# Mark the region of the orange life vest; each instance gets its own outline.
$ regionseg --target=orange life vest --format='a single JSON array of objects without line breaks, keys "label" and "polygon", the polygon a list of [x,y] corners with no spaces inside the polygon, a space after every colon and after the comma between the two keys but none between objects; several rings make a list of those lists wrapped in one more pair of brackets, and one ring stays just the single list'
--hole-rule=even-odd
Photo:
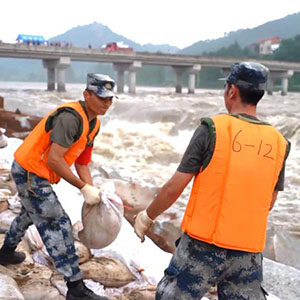
[{"label": "orange life vest", "polygon": [[26,170],[48,180],[51,184],[59,182],[60,176],[53,171],[47,164],[48,157],[51,144],[50,136],[51,128],[51,118],[61,110],[72,109],[76,111],[82,119],[82,130],[77,139],[69,148],[63,157],[70,167],[80,155],[85,148],[88,142],[93,140],[99,129],[100,125],[100,120],[96,118],[96,124],[89,135],[89,120],[82,106],[79,101],[76,101],[60,105],[46,115],[36,126],[16,151],[14,155],[15,160]]},{"label": "orange life vest", "polygon": [[268,124],[262,124],[249,122],[230,115],[219,115],[211,118],[215,127],[216,138],[214,151],[208,166],[195,177],[190,197],[181,226],[183,232],[196,239],[225,248],[253,252],[261,252],[265,246],[267,220],[273,192],[285,158],[287,147],[287,141],[275,128]]}]

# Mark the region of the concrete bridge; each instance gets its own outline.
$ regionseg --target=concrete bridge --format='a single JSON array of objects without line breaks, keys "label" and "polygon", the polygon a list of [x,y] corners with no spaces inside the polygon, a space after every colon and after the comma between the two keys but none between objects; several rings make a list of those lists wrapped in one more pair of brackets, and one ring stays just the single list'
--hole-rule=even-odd
[{"label": "concrete bridge", "polygon": [[[200,72],[202,67],[209,67],[222,68],[224,75],[228,74],[231,64],[241,60],[248,61],[248,58],[244,59],[210,57],[191,55],[162,54],[158,53],[130,52],[109,52],[99,49],[92,49],[72,47],[71,48],[63,47],[38,45],[14,44],[0,43],[0,57],[12,58],[39,59],[43,61],[43,65],[47,70],[48,75],[47,90],[54,90],[56,81],[57,81],[57,91],[65,91],[65,73],[72,61],[101,62],[112,63],[114,69],[117,73],[117,91],[121,93],[124,92],[125,72],[127,72],[129,77],[129,93],[135,93],[136,87],[136,72],[144,65],[152,65],[171,66],[175,72],[176,78],[176,93],[181,93],[183,85],[183,74],[187,73],[189,78],[188,85],[188,93],[194,94],[195,88],[195,84],[196,74]],[[281,94],[286,96],[288,88],[288,79],[296,72],[300,72],[300,63],[251,59],[251,61],[256,61],[262,63],[270,69],[270,74],[267,89],[269,94],[272,94],[274,81],[278,77],[281,81]]]}]

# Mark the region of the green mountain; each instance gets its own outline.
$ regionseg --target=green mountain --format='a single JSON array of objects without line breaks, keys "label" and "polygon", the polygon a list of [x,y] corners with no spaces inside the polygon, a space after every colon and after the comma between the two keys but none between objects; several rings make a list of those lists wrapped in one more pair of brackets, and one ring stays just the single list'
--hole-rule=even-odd
[{"label": "green mountain", "polygon": [[200,41],[195,43],[190,46],[185,48],[177,52],[180,54],[201,55],[204,52],[209,52],[216,51],[223,47],[227,47],[237,42],[242,48],[261,39],[266,38],[278,36],[282,39],[290,38],[300,34],[300,12],[285,17],[277,20],[271,21],[257,27],[250,29],[241,29],[237,31],[230,32],[225,36],[221,38],[210,40]]}]

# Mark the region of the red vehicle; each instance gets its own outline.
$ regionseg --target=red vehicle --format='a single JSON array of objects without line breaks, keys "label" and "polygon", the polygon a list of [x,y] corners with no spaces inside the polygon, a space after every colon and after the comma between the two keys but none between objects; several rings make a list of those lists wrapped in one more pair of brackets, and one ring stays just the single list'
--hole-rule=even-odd
[{"label": "red vehicle", "polygon": [[111,42],[109,43],[108,43],[102,48],[106,51],[113,51],[118,52],[116,51],[125,52],[133,52],[133,48],[132,48],[128,46],[123,44],[124,43]]}]

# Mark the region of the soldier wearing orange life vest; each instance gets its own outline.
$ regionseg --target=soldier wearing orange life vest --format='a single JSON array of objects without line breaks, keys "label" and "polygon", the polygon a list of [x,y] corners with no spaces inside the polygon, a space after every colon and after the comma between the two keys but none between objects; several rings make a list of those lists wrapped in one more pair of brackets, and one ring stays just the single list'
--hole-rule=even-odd
[{"label": "soldier wearing orange life vest", "polygon": [[[27,137],[15,153],[11,172],[15,182],[22,205],[21,212],[12,223],[6,235],[4,243],[0,251],[0,264],[4,265],[21,263],[25,258],[25,254],[14,250],[24,235],[26,230],[31,224],[35,225],[57,270],[64,275],[68,289],[66,300],[107,300],[108,298],[96,295],[84,285],[80,268],[73,241],[71,221],[61,205],[51,185],[59,182],[61,177],[80,190],[87,204],[93,205],[101,201],[100,189],[94,185],[88,165],[91,160],[91,156],[94,140],[99,131],[100,121],[97,116],[104,115],[112,104],[114,94],[113,89],[115,85],[114,81],[107,75],[88,73],[87,78],[87,85],[83,95],[85,101],[78,101],[66,103],[59,106],[46,115]],[[77,174],[76,176],[70,168],[74,163]]]},{"label": "soldier wearing orange life vest", "polygon": [[201,299],[211,286],[217,285],[219,299],[226,300],[266,299],[266,293],[262,287],[262,252],[265,246],[266,231],[268,214],[275,202],[278,191],[283,190],[285,161],[289,153],[290,144],[273,126],[256,118],[256,105],[263,96],[269,70],[264,65],[251,62],[241,62],[232,65],[230,74],[225,79],[224,101],[229,114],[223,114],[203,119],[188,147],[176,172],[164,186],[148,208],[137,215],[134,226],[135,232],[143,241],[146,233],[157,217],[175,202],[189,182],[194,178],[193,186],[181,226],[183,233],[164,276],[157,286],[156,300],[184,300]]}]

